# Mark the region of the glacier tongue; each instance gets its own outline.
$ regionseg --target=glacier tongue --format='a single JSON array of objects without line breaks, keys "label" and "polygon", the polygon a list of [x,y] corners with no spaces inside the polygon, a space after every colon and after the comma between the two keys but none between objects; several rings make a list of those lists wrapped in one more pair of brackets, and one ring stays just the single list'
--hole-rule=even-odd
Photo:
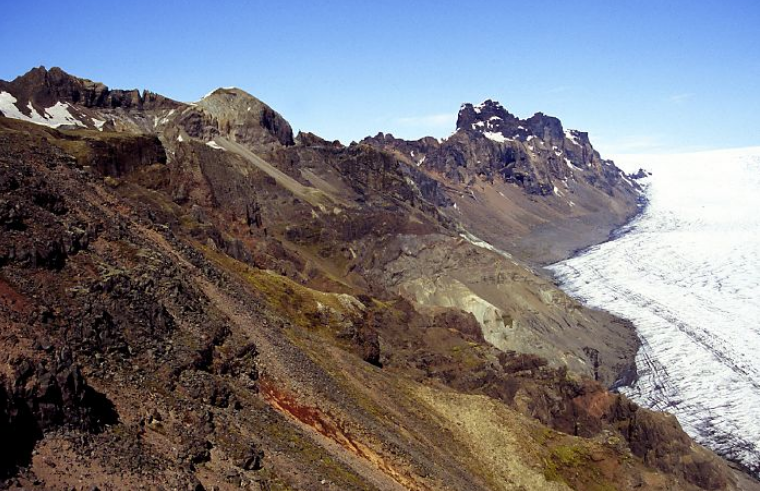
[{"label": "glacier tongue", "polygon": [[637,357],[638,381],[620,390],[646,407],[675,413],[685,430],[699,442],[744,465],[760,476],[760,217],[760,147],[745,150],[670,156],[650,157],[639,162],[653,173],[647,188],[649,204],[642,214],[616,239],[593,248],[580,255],[550,267],[566,291],[594,307],[602,308],[634,321],[643,344]]}]

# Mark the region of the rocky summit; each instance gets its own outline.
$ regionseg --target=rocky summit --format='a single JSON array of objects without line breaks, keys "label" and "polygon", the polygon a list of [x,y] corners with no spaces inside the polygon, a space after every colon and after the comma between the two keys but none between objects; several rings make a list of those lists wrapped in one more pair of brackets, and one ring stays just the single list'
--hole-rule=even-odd
[{"label": "rocky summit", "polygon": [[593,149],[586,133],[564,129],[559,120],[539,113],[523,121],[493,101],[461,107],[455,134],[444,140],[403,141],[384,133],[347,146],[305,132],[294,135],[288,122],[265,103],[237,88],[217,89],[196,103],[183,103],[146,91],[114,89],[42,66],[10,82],[0,81],[0,452],[0,489],[497,490],[758,489],[757,483],[719,457],[691,441],[671,415],[644,410],[610,389],[634,379],[638,341],[631,325],[604,312],[587,309],[558,289],[539,267],[601,240],[638,211],[639,186]]}]

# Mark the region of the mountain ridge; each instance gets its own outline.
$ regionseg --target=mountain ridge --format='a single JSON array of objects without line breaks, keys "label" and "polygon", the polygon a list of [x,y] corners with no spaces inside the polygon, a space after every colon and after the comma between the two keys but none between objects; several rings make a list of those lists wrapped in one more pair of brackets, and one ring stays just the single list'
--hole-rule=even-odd
[{"label": "mountain ridge", "polygon": [[[69,489],[84,482],[104,488],[156,487],[202,489],[349,489],[668,489],[741,489],[737,476],[711,452],[694,445],[671,417],[642,409],[606,389],[632,368],[637,345],[632,327],[605,313],[584,308],[533,269],[541,260],[512,244],[542,226],[563,235],[562,219],[582,219],[603,232],[636,210],[637,190],[590,153],[587,168],[576,171],[554,157],[551,142],[497,142],[465,129],[448,142],[367,141],[346,146],[303,132],[294,137],[288,123],[272,109],[235,89],[221,89],[193,105],[174,101],[113,106],[107,94],[99,107],[37,97],[33,87],[9,93],[5,82],[0,89],[39,114],[60,103],[80,125],[63,124],[58,128],[0,117],[0,317],[7,327],[1,342],[6,361],[0,373],[0,431],[15,431],[21,445],[12,449],[0,442],[0,474],[6,487]],[[491,209],[501,236],[474,217]],[[565,197],[544,189],[558,181]],[[618,205],[604,221],[605,203]],[[536,128],[555,124],[536,118]]]}]

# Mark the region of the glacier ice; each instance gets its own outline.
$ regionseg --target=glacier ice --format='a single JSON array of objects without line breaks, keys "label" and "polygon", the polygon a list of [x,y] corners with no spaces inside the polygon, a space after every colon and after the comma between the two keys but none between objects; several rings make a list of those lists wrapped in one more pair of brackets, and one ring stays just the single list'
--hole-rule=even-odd
[{"label": "glacier ice", "polygon": [[575,257],[549,267],[565,290],[593,307],[605,309],[633,321],[643,344],[637,356],[638,381],[620,390],[645,407],[675,413],[684,429],[699,442],[760,474],[760,212],[760,147],[737,150],[639,158],[637,163],[653,172],[645,186],[649,203],[641,215],[623,229],[616,239],[592,248]]}]

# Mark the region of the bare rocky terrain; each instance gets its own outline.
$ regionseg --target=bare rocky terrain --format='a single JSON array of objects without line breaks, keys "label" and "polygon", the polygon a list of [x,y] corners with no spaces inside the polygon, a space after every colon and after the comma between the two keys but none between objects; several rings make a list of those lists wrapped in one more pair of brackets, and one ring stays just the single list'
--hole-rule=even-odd
[{"label": "bare rocky terrain", "polygon": [[347,146],[307,133],[294,134],[284,117],[240,89],[219,89],[192,105],[147,92],[110,90],[104,85],[40,67],[11,82],[0,82],[0,134],[0,487],[6,489],[331,489],[335,490],[624,489],[757,489],[758,485],[691,440],[671,415],[644,410],[607,388],[630,376],[638,343],[632,327],[606,313],[584,309],[535,268],[602,239],[637,211],[638,186],[594,151],[585,133],[565,131],[558,120],[541,114],[521,121],[493,101],[461,107],[457,132],[446,140],[402,141],[383,134]]}]

